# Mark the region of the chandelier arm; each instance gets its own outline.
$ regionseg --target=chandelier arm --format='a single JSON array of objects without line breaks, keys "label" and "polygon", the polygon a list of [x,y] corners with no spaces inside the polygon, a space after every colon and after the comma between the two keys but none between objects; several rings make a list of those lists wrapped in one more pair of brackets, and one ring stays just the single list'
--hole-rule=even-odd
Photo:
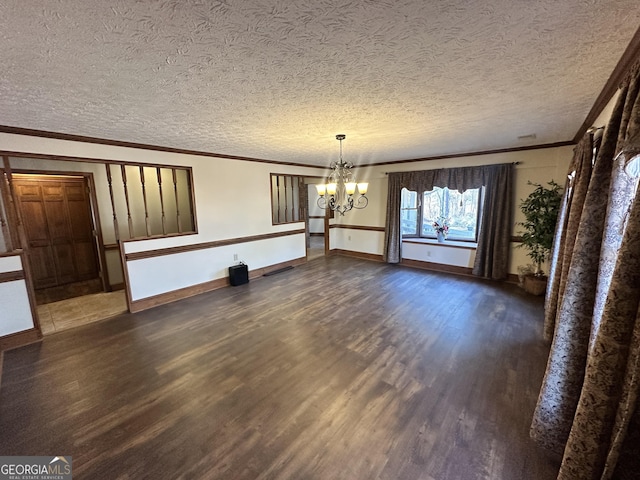
[{"label": "chandelier arm", "polygon": [[317,201],[317,203],[318,207],[322,209],[326,209],[327,207],[326,199],[325,196],[320,196]]},{"label": "chandelier arm", "polygon": [[367,207],[368,203],[368,198],[364,195],[358,196],[357,203],[352,207],[358,209],[363,209]]}]

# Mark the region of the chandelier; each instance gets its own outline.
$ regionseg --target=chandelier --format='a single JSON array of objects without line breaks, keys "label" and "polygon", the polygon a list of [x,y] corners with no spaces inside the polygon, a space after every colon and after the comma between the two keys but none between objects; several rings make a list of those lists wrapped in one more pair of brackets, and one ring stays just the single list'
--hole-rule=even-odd
[{"label": "chandelier", "polygon": [[[357,183],[352,171],[353,165],[351,162],[344,162],[342,156],[342,142],[347,136],[343,134],[337,134],[336,139],[340,141],[340,155],[339,162],[332,162],[329,167],[333,170],[329,176],[327,184],[320,184],[316,185],[319,196],[317,203],[319,207],[324,209],[328,208],[342,215],[353,208],[362,209],[368,205],[368,200],[365,194],[367,193],[368,183]],[[354,199],[357,190],[359,195]]]}]

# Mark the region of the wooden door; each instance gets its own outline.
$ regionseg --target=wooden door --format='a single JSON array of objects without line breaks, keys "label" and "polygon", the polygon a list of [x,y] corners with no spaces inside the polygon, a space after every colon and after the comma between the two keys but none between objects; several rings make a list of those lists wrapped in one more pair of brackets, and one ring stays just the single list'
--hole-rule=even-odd
[{"label": "wooden door", "polygon": [[87,181],[83,177],[41,176],[14,175],[13,186],[20,207],[29,249],[29,261],[31,266],[34,285],[36,289],[58,286],[99,277],[99,266],[93,234],[93,226]]}]

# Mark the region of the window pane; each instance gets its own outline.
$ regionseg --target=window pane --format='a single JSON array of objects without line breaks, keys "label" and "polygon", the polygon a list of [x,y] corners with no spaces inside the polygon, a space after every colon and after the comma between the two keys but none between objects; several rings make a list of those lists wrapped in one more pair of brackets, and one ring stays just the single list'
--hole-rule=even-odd
[{"label": "window pane", "polygon": [[401,225],[402,235],[416,235],[417,225],[417,210],[412,210],[406,209],[401,211]]},{"label": "window pane", "polygon": [[418,217],[417,192],[408,190],[403,187],[401,194],[401,208],[400,212],[401,226],[401,235],[412,235],[416,236],[418,233]]},{"label": "window pane", "polygon": [[457,191],[437,187],[430,191],[423,194],[423,220],[421,228],[421,235],[435,237],[436,233],[432,225],[436,221],[446,220],[449,226],[448,239],[476,241],[477,237],[477,225],[480,194],[480,189],[474,189],[468,190],[461,194]]},{"label": "window pane", "polygon": [[403,187],[401,194],[401,209],[412,208],[417,208],[417,192],[413,191],[410,191]]}]

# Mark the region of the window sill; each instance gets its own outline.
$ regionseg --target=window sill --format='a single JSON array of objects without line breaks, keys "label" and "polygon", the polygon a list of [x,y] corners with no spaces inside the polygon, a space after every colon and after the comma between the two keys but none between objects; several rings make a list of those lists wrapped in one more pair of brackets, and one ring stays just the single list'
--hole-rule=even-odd
[{"label": "window sill", "polygon": [[457,248],[461,248],[465,249],[474,250],[478,247],[476,242],[471,242],[451,240],[446,240],[440,244],[436,239],[424,238],[403,238],[402,241],[404,243],[423,244],[428,245],[434,245]]}]

